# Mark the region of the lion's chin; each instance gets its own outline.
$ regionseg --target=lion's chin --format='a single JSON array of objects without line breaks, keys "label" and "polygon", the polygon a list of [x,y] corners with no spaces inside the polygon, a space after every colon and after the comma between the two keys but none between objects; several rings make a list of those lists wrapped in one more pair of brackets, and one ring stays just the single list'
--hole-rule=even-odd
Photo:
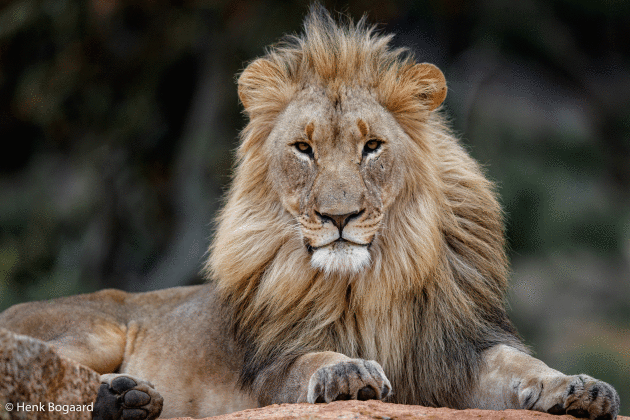
[{"label": "lion's chin", "polygon": [[312,266],[328,274],[338,273],[339,274],[357,274],[369,265],[371,260],[369,251],[367,245],[359,245],[343,240],[338,240],[326,246],[315,249],[311,257],[311,262]]}]

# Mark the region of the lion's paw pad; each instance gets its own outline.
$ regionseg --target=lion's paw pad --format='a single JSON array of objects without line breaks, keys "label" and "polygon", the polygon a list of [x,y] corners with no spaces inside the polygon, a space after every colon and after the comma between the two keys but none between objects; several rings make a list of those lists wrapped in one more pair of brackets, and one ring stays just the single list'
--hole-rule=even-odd
[{"label": "lion's paw pad", "polygon": [[342,400],[355,400],[384,399],[391,394],[391,385],[378,362],[359,359],[355,359],[322,367],[313,374],[309,382],[307,401],[311,403],[321,403]]},{"label": "lion's paw pad", "polygon": [[102,382],[94,405],[93,420],[152,420],[158,417],[162,410],[163,400],[161,396],[155,391],[150,383],[124,375],[104,375],[100,378]]}]

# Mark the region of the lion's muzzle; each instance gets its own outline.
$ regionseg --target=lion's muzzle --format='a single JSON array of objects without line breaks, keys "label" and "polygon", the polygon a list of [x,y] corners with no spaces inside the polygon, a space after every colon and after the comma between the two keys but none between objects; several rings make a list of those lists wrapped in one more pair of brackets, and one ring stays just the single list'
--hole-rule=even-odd
[{"label": "lion's muzzle", "polygon": [[311,262],[314,267],[330,274],[336,272],[350,274],[359,272],[368,266],[371,261],[369,247],[376,232],[375,228],[379,223],[381,219],[369,221],[364,209],[356,212],[337,215],[322,213],[315,211],[315,218],[308,220],[304,217],[300,220],[307,248],[312,252]]}]

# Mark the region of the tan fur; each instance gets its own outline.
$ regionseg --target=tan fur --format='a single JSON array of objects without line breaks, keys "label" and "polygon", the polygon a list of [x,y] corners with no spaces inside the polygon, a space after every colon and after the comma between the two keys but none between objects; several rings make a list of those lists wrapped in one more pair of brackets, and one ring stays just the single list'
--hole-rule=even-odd
[{"label": "tan fur", "polygon": [[506,315],[503,298],[507,283],[507,261],[504,251],[502,215],[492,185],[447,128],[439,109],[447,91],[443,73],[431,64],[416,64],[410,53],[389,48],[390,36],[380,35],[364,22],[339,24],[317,5],[307,17],[304,35],[290,37],[248,66],[239,77],[239,95],[250,121],[242,132],[233,183],[221,214],[206,268],[211,281],[204,287],[178,288],[136,295],[113,291],[17,306],[0,314],[0,326],[50,342],[60,351],[102,372],[105,392],[114,381],[131,380],[153,401],[145,406],[156,412],[158,399],[147,381],[164,397],[164,416],[202,417],[269,403],[328,402],[338,399],[386,399],[397,402],[450,407],[525,408],[558,413],[574,410],[589,417],[616,417],[620,400],[611,386],[584,375],[565,376],[528,355]]}]

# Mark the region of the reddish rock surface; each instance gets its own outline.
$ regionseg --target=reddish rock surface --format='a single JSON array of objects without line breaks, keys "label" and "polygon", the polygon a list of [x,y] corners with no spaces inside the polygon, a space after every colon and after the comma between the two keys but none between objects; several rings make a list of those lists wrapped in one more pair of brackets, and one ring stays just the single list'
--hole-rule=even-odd
[{"label": "reddish rock surface", "polygon": [[[575,419],[571,416],[554,416],[547,414],[533,411],[517,410],[493,411],[473,409],[463,410],[456,410],[445,408],[428,408],[420,406],[403,405],[386,403],[378,401],[341,401],[328,404],[291,404],[273,405],[262,408],[242,411],[226,415],[212,417],[205,420],[232,420],[265,419],[288,420],[296,419],[319,420],[336,420],[340,419],[367,420],[410,420],[421,419],[476,420],[480,418],[494,420],[548,420]],[[630,420],[630,417],[621,417],[617,420]],[[179,418],[171,420],[190,420],[190,418]]]}]

